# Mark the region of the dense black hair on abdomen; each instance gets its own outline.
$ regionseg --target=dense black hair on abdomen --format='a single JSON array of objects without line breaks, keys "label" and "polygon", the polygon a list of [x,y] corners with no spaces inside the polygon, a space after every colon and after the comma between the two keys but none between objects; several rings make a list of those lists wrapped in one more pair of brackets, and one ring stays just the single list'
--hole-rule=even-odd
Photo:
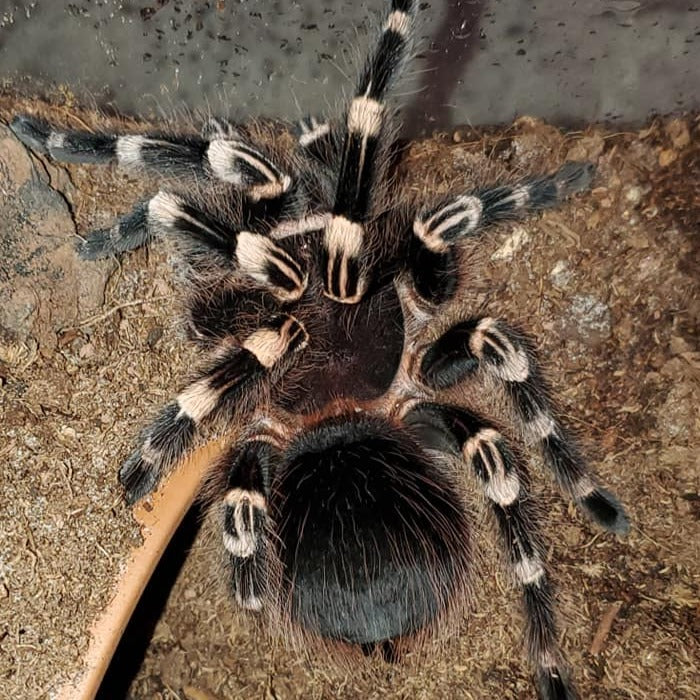
[{"label": "dense black hair on abdomen", "polygon": [[292,621],[325,637],[361,645],[413,634],[436,621],[463,584],[468,555],[466,518],[462,501],[440,469],[402,429],[381,419],[355,416],[327,420],[298,439],[290,448],[273,486],[272,506],[283,570],[284,593],[289,602]]}]

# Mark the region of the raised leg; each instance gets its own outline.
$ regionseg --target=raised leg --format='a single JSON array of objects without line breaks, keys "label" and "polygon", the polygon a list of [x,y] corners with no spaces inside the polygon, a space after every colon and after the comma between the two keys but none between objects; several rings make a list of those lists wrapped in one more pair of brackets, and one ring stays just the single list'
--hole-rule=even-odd
[{"label": "raised leg", "polygon": [[544,566],[544,548],[538,531],[536,503],[529,489],[527,475],[522,459],[510,447],[498,430],[477,415],[458,408],[434,404],[419,404],[404,419],[413,428],[426,444],[446,453],[461,454],[474,470],[498,524],[503,548],[508,558],[514,578],[521,589],[525,616],[525,634],[529,658],[535,669],[540,696],[544,700],[574,700],[575,692],[566,675],[564,657],[559,648],[552,587]]},{"label": "raised leg", "polygon": [[349,107],[332,218],[325,230],[323,243],[324,289],[326,296],[343,303],[358,303],[368,287],[370,271],[366,269],[365,252],[365,224],[371,205],[371,189],[376,173],[380,138],[387,118],[384,100],[389,87],[407,54],[408,42],[413,23],[413,0],[392,0],[390,13],[386,21],[378,46],[369,59],[361,76],[355,96]]},{"label": "raised leg", "polygon": [[267,516],[267,497],[272,469],[280,458],[279,451],[268,442],[257,438],[239,445],[235,445],[220,459],[219,466],[227,472],[226,490],[221,507],[223,542],[227,552],[232,592],[238,604],[247,609],[258,610],[262,608],[266,583],[268,578],[266,554],[267,538],[266,526]]},{"label": "raised leg", "polygon": [[501,321],[487,317],[470,319],[452,327],[428,348],[421,362],[421,378],[428,385],[439,389],[452,386],[480,370],[504,387],[519,418],[523,432],[526,438],[539,444],[547,465],[553,473],[561,489],[570,497],[596,522],[607,530],[623,535],[629,530],[629,522],[622,506],[614,495],[602,486],[594,472],[590,469],[574,437],[557,415],[547,384],[540,371],[533,346],[527,337]]},{"label": "raised leg", "polygon": [[273,324],[255,331],[240,345],[232,338],[222,340],[213,354],[211,361],[177,397],[163,409],[153,422],[143,431],[137,447],[120,469],[119,478],[126,491],[127,499],[131,504],[151,492],[164,474],[192,448],[198,427],[222,413],[239,414],[248,409],[251,396],[273,369],[284,367],[285,361],[305,346],[307,337],[304,328],[291,316],[279,316]]},{"label": "raised leg", "polygon": [[410,256],[410,263],[417,291],[429,302],[438,304],[452,297],[456,284],[455,273],[450,273],[449,269],[455,269],[453,248],[464,238],[477,235],[491,224],[510,219],[522,218],[530,213],[557,206],[570,195],[588,189],[595,169],[591,163],[567,162],[553,174],[527,178],[512,186],[491,186],[460,195],[452,195],[419,213],[413,221],[413,239]]}]

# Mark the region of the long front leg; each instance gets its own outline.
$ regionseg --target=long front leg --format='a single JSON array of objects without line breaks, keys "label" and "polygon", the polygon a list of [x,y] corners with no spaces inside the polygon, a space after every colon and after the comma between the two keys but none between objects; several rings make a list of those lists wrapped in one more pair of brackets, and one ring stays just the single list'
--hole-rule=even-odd
[{"label": "long front leg", "polygon": [[68,130],[55,127],[45,121],[21,114],[13,119],[9,127],[25,145],[60,162],[74,163],[113,164],[128,170],[145,169],[166,177],[179,178],[198,177],[222,181],[241,188],[252,201],[268,200],[281,197],[291,189],[293,182],[291,175],[284,172],[256,145],[234,130],[213,129],[209,123],[205,128],[205,137],[194,134],[175,135],[154,133],[138,134],[125,134]]},{"label": "long front leg", "polygon": [[332,217],[324,232],[322,263],[324,270],[324,294],[340,303],[353,304],[359,302],[368,288],[371,271],[368,267],[367,245],[365,225],[369,214],[372,197],[372,186],[375,181],[380,153],[380,142],[387,119],[387,109],[384,101],[389,88],[407,55],[416,4],[413,0],[392,0],[391,9],[383,28],[379,43],[363,70],[355,95],[349,106]]}]

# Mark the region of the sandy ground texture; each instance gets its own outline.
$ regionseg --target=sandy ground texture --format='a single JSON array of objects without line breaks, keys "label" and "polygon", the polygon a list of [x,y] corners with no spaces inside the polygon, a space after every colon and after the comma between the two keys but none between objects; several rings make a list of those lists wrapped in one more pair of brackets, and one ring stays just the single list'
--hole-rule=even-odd
[{"label": "sandy ground texture", "polygon": [[[558,210],[492,230],[483,240],[478,282],[463,295],[464,315],[483,309],[523,325],[533,335],[569,422],[584,434],[601,476],[626,504],[634,527],[625,540],[601,534],[563,500],[531,454],[537,490],[544,502],[549,565],[557,582],[562,641],[584,699],[697,698],[700,673],[700,506],[698,456],[700,353],[698,349],[700,246],[700,121],[689,116],[651,123],[644,131],[611,133],[599,128],[569,134],[527,117],[504,129],[486,132],[466,129],[412,145],[406,156],[405,175],[415,195],[458,178],[481,182],[504,170],[520,173],[551,170],[567,159],[588,159],[598,164],[593,189]],[[73,253],[77,237],[125,212],[138,196],[157,187],[107,168],[57,165],[26,151],[0,122],[0,299],[0,483],[0,698],[44,698],[75,669],[86,646],[86,632],[139,534],[117,485],[116,472],[141,424],[180,387],[194,358],[179,337],[167,258],[158,246],[99,263],[81,262]],[[350,669],[330,665],[324,656],[294,653],[249,616],[235,612],[217,575],[219,540],[210,522],[203,526],[172,592],[128,697],[190,700],[326,698],[533,698],[531,675],[522,653],[519,599],[500,563],[494,530],[477,498],[480,559],[473,603],[442,642],[396,666],[370,661]],[[106,119],[61,106],[39,105],[39,113],[72,128],[95,127]],[[6,96],[0,100],[0,120],[28,107]]]}]

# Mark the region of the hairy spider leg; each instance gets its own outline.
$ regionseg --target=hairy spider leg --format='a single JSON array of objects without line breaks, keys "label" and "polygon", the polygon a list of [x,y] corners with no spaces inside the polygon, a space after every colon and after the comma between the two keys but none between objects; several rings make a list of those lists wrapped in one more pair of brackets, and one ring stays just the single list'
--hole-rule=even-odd
[{"label": "hairy spider leg", "polygon": [[[39,153],[48,155],[58,161],[74,163],[115,164],[128,170],[147,169],[167,178],[198,178],[227,183],[243,192],[252,206],[278,200],[277,208],[281,214],[289,200],[295,199],[292,177],[283,171],[255,145],[247,141],[229,123],[211,119],[204,124],[203,132],[208,138],[197,135],[91,133],[87,131],[59,130],[42,120],[24,115],[14,118],[10,126],[14,133],[23,143]],[[136,248],[150,241],[152,235],[148,228],[148,218],[143,201],[112,226],[90,234],[78,250],[84,259],[95,259]],[[250,213],[262,218],[267,212],[262,210]]]},{"label": "hairy spider leg", "polygon": [[386,106],[383,102],[391,83],[407,56],[410,36],[413,23],[414,3],[410,0],[392,0],[391,10],[385,23],[379,44],[365,65],[354,98],[351,102],[347,114],[340,169],[333,208],[333,215],[324,231],[322,263],[324,271],[324,294],[341,303],[354,304],[362,298],[369,284],[367,265],[364,255],[366,251],[365,226],[371,203],[371,189],[377,170],[380,137],[387,118]]},{"label": "hairy spider leg", "polygon": [[148,207],[150,200],[145,200],[136,204],[130,212],[114,221],[110,226],[92,231],[78,244],[78,255],[85,260],[95,260],[136,249],[150,242],[154,235],[150,229]]},{"label": "hairy spider leg", "polygon": [[21,114],[12,120],[11,129],[20,140],[37,152],[49,155],[57,161],[76,163],[116,164],[127,169],[148,169],[166,177],[208,177],[233,184],[245,190],[252,200],[273,198],[288,190],[292,183],[291,176],[283,172],[255,145],[246,141],[230,124],[208,119],[202,130],[208,138],[193,134],[172,135],[159,133],[135,134],[98,133],[74,130],[59,130],[42,120]]},{"label": "hairy spider leg", "polygon": [[243,230],[233,230],[185,196],[161,191],[148,204],[148,225],[150,230],[175,239],[187,250],[183,257],[187,265],[195,268],[199,265],[205,273],[216,262],[227,274],[233,272],[256,283],[284,303],[299,299],[307,287],[308,275],[303,263],[294,256],[292,246],[282,240],[274,241],[262,234]]},{"label": "hairy spider leg", "polygon": [[593,165],[585,162],[567,162],[552,174],[529,177],[511,186],[489,186],[463,194],[453,194],[422,210],[414,219],[410,263],[415,287],[423,299],[435,304],[441,303],[453,297],[457,287],[457,267],[455,247],[465,238],[478,235],[490,225],[501,221],[520,218],[541,210],[558,206],[570,195],[587,189],[590,185],[594,170]]},{"label": "hairy spider leg", "polygon": [[233,337],[222,340],[214,352],[207,366],[200,370],[197,377],[170,403],[163,408],[156,418],[142,433],[139,444],[120,469],[119,478],[125,489],[128,502],[134,503],[152,491],[164,474],[192,448],[197,428],[223,412],[230,418],[241,413],[248,395],[262,384],[271,371],[306,346],[307,336],[305,330],[297,320],[290,316],[280,315],[269,325],[253,332],[240,345]]},{"label": "hairy spider leg", "polygon": [[218,461],[218,470],[226,473],[226,490],[221,503],[221,515],[224,545],[226,549],[231,588],[234,598],[241,607],[257,611],[262,608],[265,594],[265,583],[269,580],[267,560],[268,537],[267,533],[268,499],[271,475],[281,459],[279,450],[265,439],[251,439],[231,446]]},{"label": "hairy spider leg", "polygon": [[543,559],[544,548],[537,526],[538,514],[535,498],[529,489],[527,473],[523,460],[509,445],[499,431],[479,415],[457,407],[430,403],[419,404],[405,417],[405,421],[436,449],[453,454],[460,454],[474,470],[499,527],[503,548],[508,558],[513,575],[522,592],[525,617],[525,635],[529,658],[535,669],[541,698],[545,700],[573,700],[576,694],[567,676],[564,659],[558,643],[553,589],[546,572]]},{"label": "hairy spider leg", "polygon": [[550,390],[540,370],[532,341],[525,335],[499,320],[486,317],[469,319],[452,327],[428,348],[421,362],[421,380],[435,388],[448,388],[480,370],[504,387],[519,419],[524,436],[540,446],[547,465],[554,475],[562,491],[576,502],[592,519],[606,530],[619,534],[627,534],[629,523],[625,511],[616,497],[599,483],[599,479],[590,468],[570,430],[563,425],[556,411]]}]

